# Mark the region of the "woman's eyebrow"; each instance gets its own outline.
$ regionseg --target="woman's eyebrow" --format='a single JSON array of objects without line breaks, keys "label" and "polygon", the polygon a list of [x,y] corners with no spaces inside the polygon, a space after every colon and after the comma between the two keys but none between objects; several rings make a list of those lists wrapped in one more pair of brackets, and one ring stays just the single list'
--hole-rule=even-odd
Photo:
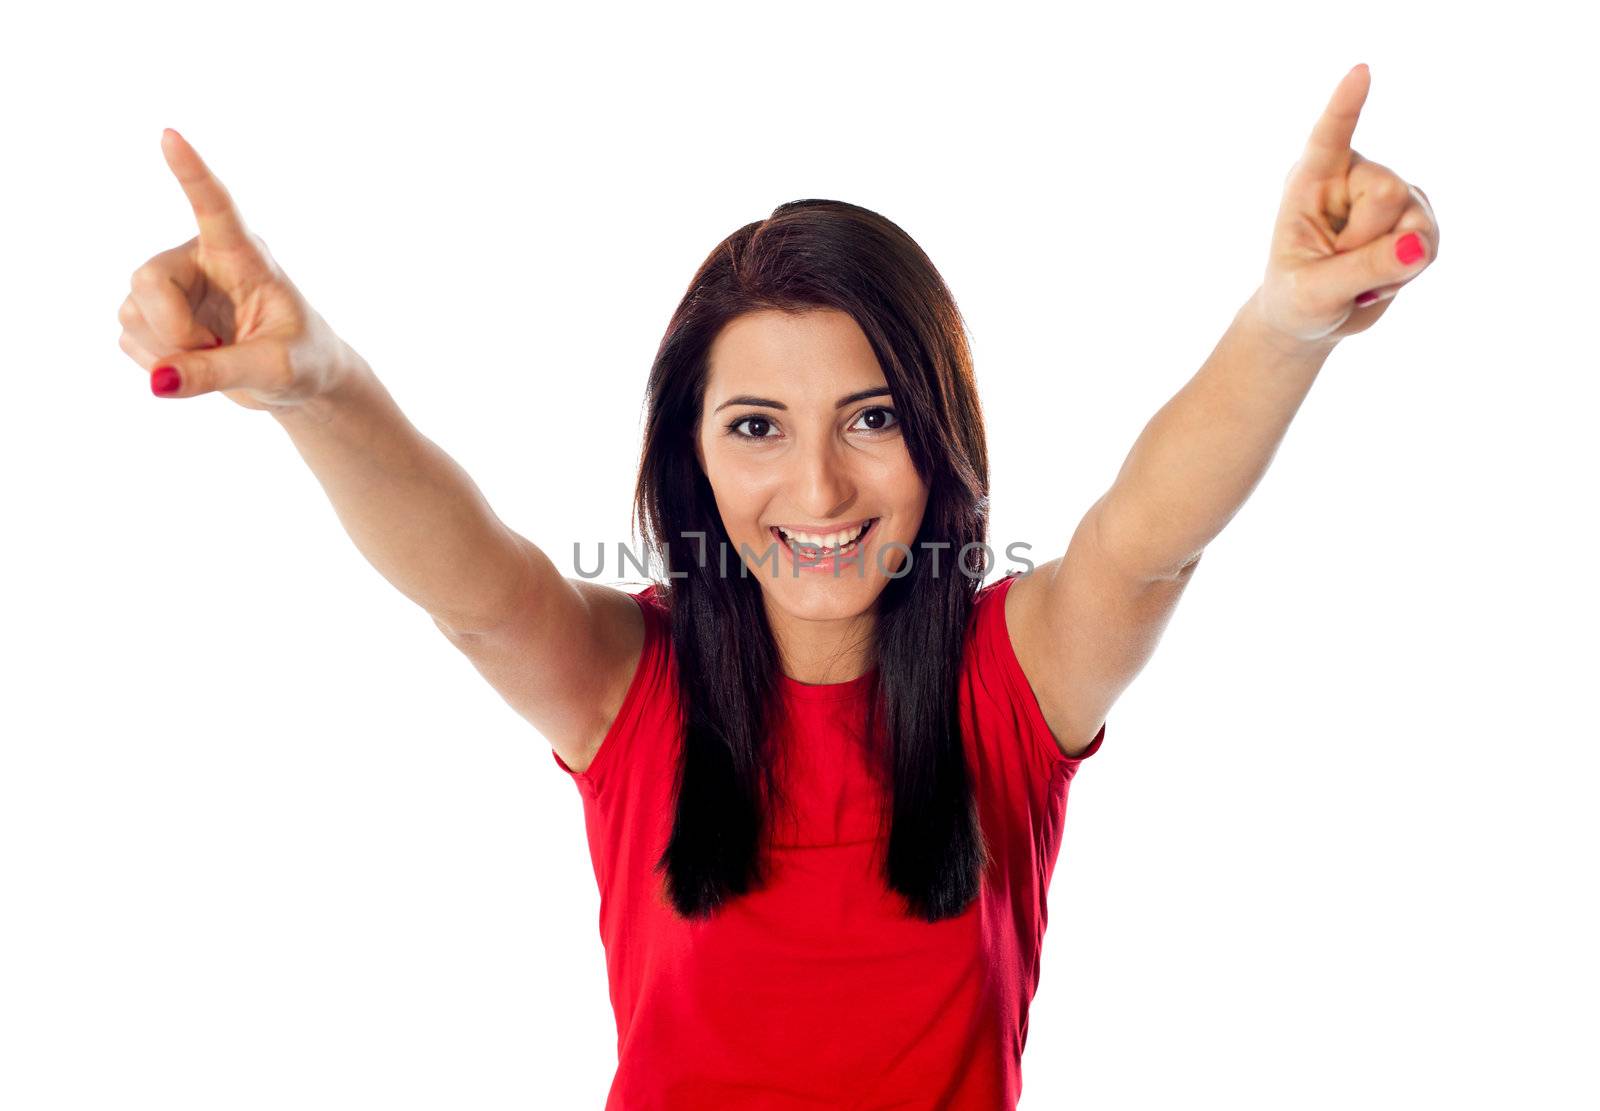
[{"label": "woman's eyebrow", "polygon": [[[717,407],[714,412],[719,412],[724,408],[735,405],[744,405],[769,408],[787,411],[787,406],[779,401],[747,395],[740,395],[729,399]],[[890,395],[892,391],[886,386],[867,388],[841,398],[836,403],[836,408],[842,408],[855,402],[873,397]]]}]

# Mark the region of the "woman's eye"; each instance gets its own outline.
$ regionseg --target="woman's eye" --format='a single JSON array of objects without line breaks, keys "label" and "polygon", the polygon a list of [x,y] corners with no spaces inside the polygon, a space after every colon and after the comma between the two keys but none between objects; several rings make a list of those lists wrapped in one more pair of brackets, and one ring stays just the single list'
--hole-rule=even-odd
[{"label": "woman's eye", "polygon": [[[893,408],[877,407],[867,410],[862,413],[858,420],[872,420],[876,422],[868,426],[867,431],[886,431],[898,425],[898,415]],[[889,418],[889,422],[884,424],[883,417]]]},{"label": "woman's eye", "polygon": [[[755,439],[770,438],[768,434],[771,428],[771,422],[766,418],[759,416],[751,416],[738,419],[730,423],[729,430],[739,436],[749,439]],[[761,431],[740,431],[740,426],[747,424]]]}]

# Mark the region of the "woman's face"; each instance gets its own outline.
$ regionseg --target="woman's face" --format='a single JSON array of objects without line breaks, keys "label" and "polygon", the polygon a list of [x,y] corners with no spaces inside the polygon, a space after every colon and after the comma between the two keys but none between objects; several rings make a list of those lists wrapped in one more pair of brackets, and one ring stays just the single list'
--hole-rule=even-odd
[{"label": "woman's face", "polygon": [[[698,455],[732,544],[726,560],[729,575],[739,575],[741,559],[766,593],[767,600],[798,618],[820,620],[855,617],[871,608],[912,545],[926,509],[928,489],[910,459],[885,376],[864,333],[849,314],[825,308],[796,315],[769,310],[742,314],[723,328],[710,349],[708,384],[696,438]],[[838,559],[808,559],[811,542],[839,548]],[[707,538],[706,559],[715,568],[718,554]],[[864,523],[868,530],[850,545]],[[896,540],[906,548],[884,548]]]}]

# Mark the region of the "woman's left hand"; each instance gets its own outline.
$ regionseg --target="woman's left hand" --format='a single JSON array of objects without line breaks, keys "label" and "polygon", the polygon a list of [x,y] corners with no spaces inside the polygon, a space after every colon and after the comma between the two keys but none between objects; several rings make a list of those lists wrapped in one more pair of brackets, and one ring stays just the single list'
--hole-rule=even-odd
[{"label": "woman's left hand", "polygon": [[1262,324],[1287,343],[1311,348],[1330,347],[1345,336],[1365,331],[1387,310],[1395,293],[1429,266],[1438,255],[1439,229],[1425,193],[1384,166],[1367,160],[1349,146],[1370,85],[1370,70],[1362,63],[1345,74],[1312,132],[1303,156],[1290,171],[1276,222],[1266,274],[1252,305]]}]

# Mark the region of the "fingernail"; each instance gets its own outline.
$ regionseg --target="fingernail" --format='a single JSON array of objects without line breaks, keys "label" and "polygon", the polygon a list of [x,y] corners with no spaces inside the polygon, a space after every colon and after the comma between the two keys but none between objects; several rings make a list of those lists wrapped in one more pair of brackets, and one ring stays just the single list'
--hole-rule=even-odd
[{"label": "fingernail", "polygon": [[1354,303],[1358,306],[1365,306],[1377,300],[1379,295],[1377,290],[1369,290],[1356,297]]},{"label": "fingernail", "polygon": [[167,395],[177,392],[181,386],[181,378],[176,368],[168,365],[163,365],[155,368],[151,380],[151,388],[153,393],[157,395]]},{"label": "fingernail", "polygon": [[223,340],[220,338],[216,338],[210,345],[211,348],[219,347],[223,345]]},{"label": "fingernail", "polygon": [[1399,239],[1396,244],[1396,257],[1402,265],[1410,265],[1423,257],[1424,250],[1419,236],[1415,232],[1407,234]]}]

